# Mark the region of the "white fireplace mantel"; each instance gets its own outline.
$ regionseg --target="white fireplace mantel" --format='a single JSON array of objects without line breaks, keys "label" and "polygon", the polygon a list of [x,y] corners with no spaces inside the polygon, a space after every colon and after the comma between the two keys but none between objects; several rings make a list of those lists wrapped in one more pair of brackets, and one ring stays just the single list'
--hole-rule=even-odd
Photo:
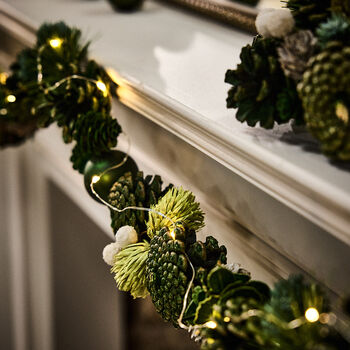
[{"label": "white fireplace mantel", "polygon": [[[114,13],[106,1],[60,0],[0,0],[0,35],[6,34],[6,49],[0,48],[0,59],[8,64],[19,48],[34,43],[34,32],[42,22],[62,20],[81,29],[85,39],[92,39],[91,54],[98,62],[114,70],[117,74],[119,101],[114,102],[113,113],[131,139],[131,155],[142,170],[150,174],[159,173],[165,181],[191,189],[196,195],[206,213],[206,228],[201,235],[212,234],[228,247],[230,262],[238,261],[253,272],[254,277],[270,283],[293,272],[301,272],[321,283],[333,297],[341,296],[349,290],[350,282],[341,276],[350,275],[350,171],[333,165],[323,155],[305,150],[302,145],[311,141],[302,134],[291,136],[290,125],[277,127],[270,131],[248,127],[235,120],[234,111],[225,109],[225,99],[229,86],[224,83],[225,70],[238,64],[241,47],[253,39],[247,34],[161,4],[148,0],[141,11],[131,14]],[[51,349],[52,339],[50,325],[50,273],[46,240],[47,222],[39,222],[37,218],[45,215],[46,181],[52,181],[110,237],[108,210],[89,198],[84,189],[81,175],[72,170],[69,160],[71,147],[62,143],[59,129],[53,126],[46,130],[39,131],[33,139],[16,151],[6,151],[1,155],[18,177],[9,179],[5,169],[0,171],[13,186],[8,188],[12,211],[19,207],[24,216],[29,216],[29,232],[40,232],[30,245],[31,253],[49,265],[35,264],[29,267],[30,272],[41,271],[39,283],[28,287],[32,295],[31,308],[35,310],[33,317],[37,326],[35,349]],[[25,244],[21,239],[21,225],[17,222],[9,224],[12,244]],[[28,208],[20,202],[20,182],[24,175],[29,185],[29,197],[26,201]],[[23,315],[19,306],[26,296],[15,292],[13,311],[18,321]],[[16,254],[11,264],[15,272],[20,274],[24,263]],[[18,334],[26,334],[25,321],[16,324]],[[11,284],[18,291],[23,281],[16,275]],[[15,349],[25,349],[23,336]],[[43,303],[35,298],[36,294],[46,296]],[[124,139],[118,144],[125,149]]]}]

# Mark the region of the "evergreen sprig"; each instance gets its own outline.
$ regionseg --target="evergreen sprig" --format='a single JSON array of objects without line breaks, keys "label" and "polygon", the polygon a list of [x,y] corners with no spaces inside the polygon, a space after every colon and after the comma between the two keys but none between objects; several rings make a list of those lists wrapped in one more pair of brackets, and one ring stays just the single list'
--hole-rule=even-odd
[{"label": "evergreen sprig", "polygon": [[[112,82],[104,69],[94,61],[88,59],[88,49],[89,43],[82,43],[80,30],[68,26],[62,22],[51,24],[44,23],[37,32],[37,43],[32,47],[20,52],[15,63],[11,67],[11,74],[4,85],[0,85],[0,109],[6,112],[6,125],[12,124],[33,125],[39,128],[47,127],[54,122],[63,129],[63,140],[67,143],[76,141],[71,158],[74,168],[82,172],[86,163],[92,156],[100,154],[116,146],[117,138],[121,131],[120,124],[110,115],[111,103],[109,93]],[[10,104],[5,100],[8,95],[16,96],[16,101]],[[95,82],[102,82],[105,89],[101,90]],[[0,144],[7,144],[6,140],[2,137]],[[52,40],[58,41],[58,45],[51,45]]]}]

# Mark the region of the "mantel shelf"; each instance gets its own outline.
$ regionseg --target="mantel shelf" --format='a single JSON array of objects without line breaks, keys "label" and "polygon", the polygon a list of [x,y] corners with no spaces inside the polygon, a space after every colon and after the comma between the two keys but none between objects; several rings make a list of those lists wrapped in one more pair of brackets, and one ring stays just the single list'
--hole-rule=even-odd
[{"label": "mantel shelf", "polygon": [[319,226],[335,235],[339,239],[350,245],[350,173],[348,169],[331,165],[323,155],[305,150],[303,146],[311,141],[297,135],[291,136],[291,126],[277,127],[271,131],[250,128],[237,122],[234,117],[234,111],[225,109],[225,100],[228,87],[223,81],[226,69],[234,67],[239,61],[240,48],[252,40],[249,35],[163,5],[147,0],[142,11],[131,14],[114,13],[106,1],[26,0],[0,0],[1,25],[6,26],[10,22],[17,25],[7,29],[16,30],[21,27],[23,39],[32,42],[34,38],[33,32],[42,22],[63,20],[82,29],[86,39],[92,39],[91,54],[101,63],[114,69],[120,76],[119,94],[121,102],[175,134]]}]

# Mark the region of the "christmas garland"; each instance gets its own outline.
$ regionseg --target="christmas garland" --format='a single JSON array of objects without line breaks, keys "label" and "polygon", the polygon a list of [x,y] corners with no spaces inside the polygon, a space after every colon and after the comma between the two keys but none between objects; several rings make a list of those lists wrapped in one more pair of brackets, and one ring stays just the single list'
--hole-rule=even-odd
[{"label": "christmas garland", "polygon": [[[112,224],[116,239],[103,250],[103,258],[110,265],[119,289],[128,292],[135,298],[150,296],[156,309],[164,320],[172,322],[174,326],[188,330],[196,340],[201,342],[202,349],[323,349],[327,350],[350,349],[350,343],[336,330],[337,318],[331,311],[326,297],[317,285],[305,282],[301,276],[293,276],[277,283],[272,290],[265,284],[251,279],[249,272],[241,268],[239,264],[227,265],[226,248],[219,245],[216,239],[210,236],[203,242],[197,240],[196,232],[204,226],[204,215],[191,192],[170,185],[164,189],[160,176],[144,176],[135,163],[128,155],[114,150],[121,127],[111,115],[111,95],[115,86],[105,69],[87,57],[88,45],[81,45],[81,32],[60,22],[55,24],[44,24],[37,33],[37,42],[33,47],[22,51],[11,68],[11,74],[7,76],[3,73],[0,80],[0,145],[18,144],[33,134],[35,130],[55,123],[62,128],[64,143],[75,142],[71,158],[74,168],[84,174],[85,186],[92,196],[110,208]],[[263,53],[273,49],[273,42],[259,40],[255,43]]]},{"label": "christmas garland", "polygon": [[280,124],[292,121],[296,124],[305,125],[309,131],[320,143],[322,151],[333,160],[350,161],[350,128],[349,119],[350,97],[350,2],[346,0],[290,0],[285,2],[287,9],[266,9],[257,16],[256,25],[259,34],[251,44],[243,48],[240,56],[241,62],[236,69],[227,71],[225,81],[234,86],[228,91],[227,108],[238,108],[236,118],[241,122],[246,122],[250,126],[254,126],[258,123],[265,128],[272,128],[275,123]]}]

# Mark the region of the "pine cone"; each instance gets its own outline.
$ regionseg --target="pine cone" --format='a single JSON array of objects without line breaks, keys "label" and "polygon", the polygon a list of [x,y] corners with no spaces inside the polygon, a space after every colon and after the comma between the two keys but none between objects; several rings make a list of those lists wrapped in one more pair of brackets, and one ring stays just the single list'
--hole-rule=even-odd
[{"label": "pine cone", "polygon": [[118,136],[121,131],[121,128],[116,119],[113,119],[109,114],[97,113],[92,111],[85,114],[79,115],[74,125],[74,130],[72,135],[73,139],[77,141],[77,146],[81,151],[91,155],[97,155],[107,151],[116,146]]},{"label": "pine cone", "polygon": [[280,62],[285,75],[291,78],[296,82],[300,81],[305,70],[308,60],[313,56],[317,42],[317,40],[314,36],[311,31],[307,30],[301,30],[286,37],[283,42],[281,46],[277,49],[279,57]]},{"label": "pine cone", "polygon": [[[72,135],[75,127],[75,122],[79,117],[92,111],[108,115],[111,109],[111,100],[105,96],[97,87],[95,83],[79,79],[72,79],[59,87],[49,92],[46,97],[48,101],[52,102],[55,106],[51,113],[50,118],[57,122],[58,126],[67,128]],[[86,72],[81,72],[80,74],[89,79],[100,80],[106,82],[106,87],[109,91],[109,86],[107,82],[106,73],[93,61],[89,61],[87,65]]]},{"label": "pine cone", "polygon": [[146,264],[148,287],[152,300],[158,313],[167,321],[172,321],[176,327],[177,321],[182,309],[184,296],[187,288],[188,283],[192,273],[185,254],[186,249],[182,230],[177,229],[175,239],[172,238],[168,229],[164,228],[157,233],[152,239],[150,243],[150,250]]},{"label": "pine cone", "polygon": [[[173,232],[174,236],[173,238],[168,228],[163,228],[151,239],[150,246],[150,252],[147,260],[148,288],[156,309],[166,321],[172,321],[176,328],[178,325],[178,319],[183,306],[184,296],[193,272],[188,262],[186,254],[196,270],[196,279],[199,283],[199,276],[206,276],[208,271],[219,262],[226,263],[226,248],[223,246],[219,247],[218,243],[214,237],[207,237],[206,243],[196,242],[195,230],[186,230],[180,226],[176,227]],[[190,294],[189,301],[192,299]],[[197,272],[201,269],[201,273]]]},{"label": "pine cone", "polygon": [[[236,70],[227,70],[225,81],[234,86],[228,91],[227,108],[238,108],[236,118],[242,122],[246,121],[249,126],[254,126],[259,122],[262,127],[267,128],[273,128],[275,121],[279,124],[288,122],[283,115],[279,114],[276,103],[278,96],[283,89],[295,89],[293,82],[286,78],[282,70],[278,60],[277,49],[277,41],[273,39],[264,39],[258,36],[252,44],[243,48],[240,56],[242,61],[238,66]],[[298,104],[295,107],[297,111]]]},{"label": "pine cone", "polygon": [[[156,175],[152,181],[152,176],[143,177],[143,172],[139,171],[134,179],[131,172],[126,173],[126,174],[118,179],[111,188],[108,198],[109,203],[119,209],[122,209],[129,206],[134,206],[148,208],[157,203],[159,198],[172,186],[170,185],[162,192],[162,181],[160,176]],[[148,212],[144,211],[128,210],[120,213],[116,211],[111,210],[111,225],[115,233],[120,227],[127,225],[134,227],[139,234],[147,230],[146,223],[145,223],[148,219]]]},{"label": "pine cone", "polygon": [[350,76],[348,73],[350,70],[350,46],[343,47],[342,42],[330,42],[322,52],[312,58],[309,62],[305,73],[301,82],[298,86],[299,95],[302,100],[305,114],[305,121],[310,131],[321,143],[322,150],[329,156],[335,159],[344,160],[350,160],[350,131],[349,126]]},{"label": "pine cone", "polygon": [[286,3],[286,7],[290,9],[296,22],[296,26],[301,29],[307,29],[314,30],[318,25],[326,20],[330,16],[331,0],[287,0]]}]

